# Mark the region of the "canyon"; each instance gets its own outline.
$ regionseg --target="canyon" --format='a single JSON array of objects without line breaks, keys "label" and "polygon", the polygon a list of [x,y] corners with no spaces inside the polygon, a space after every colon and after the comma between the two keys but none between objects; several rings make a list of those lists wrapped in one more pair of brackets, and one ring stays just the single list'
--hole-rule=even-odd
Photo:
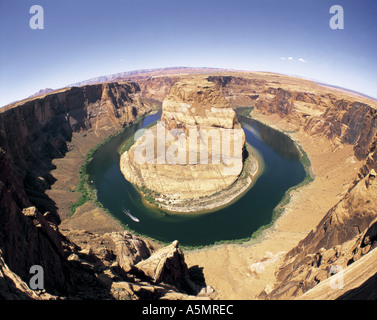
[{"label": "canyon", "polygon": [[[212,70],[190,72],[186,69],[145,72],[122,76],[108,82],[87,84],[57,90],[3,107],[0,111],[0,295],[4,299],[203,299],[340,299],[375,298],[376,228],[377,102],[361,95],[320,85],[308,80],[270,73]],[[250,107],[252,117],[286,133],[307,151],[315,181],[291,193],[291,200],[273,226],[262,233],[257,239],[241,245],[231,244],[187,251],[180,249],[177,242],[165,246],[124,230],[120,224],[92,202],[84,203],[71,217],[69,208],[81,196],[75,187],[81,165],[90,149],[147,113],[160,107],[175,85],[183,80],[199,83],[205,81],[215,84],[229,108]],[[45,291],[32,291],[28,286],[31,265],[42,265],[45,271]],[[330,291],[328,286],[336,272],[334,266],[344,273],[344,288]]]}]

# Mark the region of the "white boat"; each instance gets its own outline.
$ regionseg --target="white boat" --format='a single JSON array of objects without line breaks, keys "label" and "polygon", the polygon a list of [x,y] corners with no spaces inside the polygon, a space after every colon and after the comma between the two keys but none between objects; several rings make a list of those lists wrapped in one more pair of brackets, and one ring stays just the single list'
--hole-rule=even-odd
[{"label": "white boat", "polygon": [[140,220],[131,214],[129,210],[127,209],[122,208],[123,213],[130,217],[133,221],[138,222],[140,222]]}]

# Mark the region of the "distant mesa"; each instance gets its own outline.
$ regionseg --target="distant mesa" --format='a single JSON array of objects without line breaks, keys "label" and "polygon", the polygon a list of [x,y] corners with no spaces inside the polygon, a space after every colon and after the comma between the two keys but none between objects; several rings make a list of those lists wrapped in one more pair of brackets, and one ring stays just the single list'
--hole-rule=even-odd
[{"label": "distant mesa", "polygon": [[188,67],[176,66],[178,67],[173,67],[157,68],[137,70],[117,73],[109,75],[92,78],[84,81],[78,82],[68,86],[79,86],[91,84],[109,82],[134,80],[138,78],[157,76],[172,74],[172,75],[187,74],[193,74],[209,72],[221,72],[230,71],[230,69],[215,68],[205,67]]},{"label": "distant mesa", "polygon": [[55,90],[51,88],[44,88],[46,89],[42,89],[40,90],[36,93],[30,96],[29,98],[37,97],[43,95],[47,94]]}]

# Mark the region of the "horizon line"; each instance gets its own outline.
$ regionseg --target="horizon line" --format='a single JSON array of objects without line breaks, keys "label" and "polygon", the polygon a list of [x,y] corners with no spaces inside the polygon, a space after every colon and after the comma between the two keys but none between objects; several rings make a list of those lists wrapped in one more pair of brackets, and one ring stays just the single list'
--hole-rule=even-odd
[{"label": "horizon line", "polygon": [[76,87],[98,83],[102,83],[111,82],[111,79],[109,80],[98,81],[99,78],[106,78],[120,76],[134,76],[138,74],[142,74],[159,71],[168,70],[188,69],[205,70],[211,70],[220,72],[224,71],[229,72],[261,73],[281,75],[290,77],[299,78],[305,80],[310,81],[322,86],[328,86],[334,89],[344,90],[350,93],[361,95],[361,96],[372,100],[377,101],[377,95],[376,97],[351,89],[328,83],[312,78],[310,78],[293,74],[286,74],[277,72],[257,70],[234,69],[232,68],[206,67],[175,66],[169,67],[157,67],[153,68],[137,69],[119,72],[111,74],[103,75],[76,82],[59,88],[42,88],[31,96],[12,101],[0,107],[1,108],[32,98],[36,98],[43,95],[35,95],[43,90],[52,90],[46,94],[66,88]]}]

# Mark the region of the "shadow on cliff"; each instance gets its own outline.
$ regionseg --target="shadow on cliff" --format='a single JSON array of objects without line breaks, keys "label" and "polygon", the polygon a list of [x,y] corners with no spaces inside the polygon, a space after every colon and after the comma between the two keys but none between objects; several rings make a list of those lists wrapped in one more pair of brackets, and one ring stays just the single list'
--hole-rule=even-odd
[{"label": "shadow on cliff", "polygon": [[194,265],[188,269],[188,273],[193,282],[199,287],[202,288],[206,288],[207,286],[205,279],[205,277],[203,271],[203,267],[199,267],[198,265]]},{"label": "shadow on cliff", "polygon": [[337,300],[377,300],[377,294],[376,290],[377,286],[377,273],[376,273],[360,286],[351,290],[348,291],[339,297]]},{"label": "shadow on cliff", "polygon": [[75,129],[69,123],[66,122],[62,124],[55,123],[53,130],[49,125],[47,141],[43,146],[35,145],[31,146],[32,150],[27,150],[26,173],[23,182],[24,188],[30,202],[37,207],[40,212],[44,213],[48,213],[49,219],[56,224],[59,225],[61,220],[58,210],[57,204],[47,195],[46,191],[51,189],[51,186],[58,180],[50,173],[57,168],[53,163],[54,159],[64,158],[69,150],[68,143],[72,141],[72,135]]},{"label": "shadow on cliff", "polygon": [[51,165],[51,169],[41,173],[37,178],[34,172],[28,172],[24,182],[25,191],[28,196],[29,200],[33,205],[37,207],[39,211],[49,215],[49,220],[57,225],[61,223],[60,217],[58,213],[58,208],[56,204],[46,193],[47,190],[52,188],[50,186],[54,184],[57,180],[51,175],[50,171],[51,171],[57,167]]}]

